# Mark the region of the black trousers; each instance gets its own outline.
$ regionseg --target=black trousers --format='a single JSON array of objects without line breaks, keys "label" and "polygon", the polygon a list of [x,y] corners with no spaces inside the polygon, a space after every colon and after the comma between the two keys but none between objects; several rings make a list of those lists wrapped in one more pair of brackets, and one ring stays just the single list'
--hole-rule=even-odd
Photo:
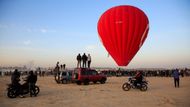
[{"label": "black trousers", "polygon": [[77,64],[77,68],[81,68],[81,60],[76,60],[78,61]]},{"label": "black trousers", "polygon": [[35,95],[35,92],[34,94],[35,90],[35,83],[29,83],[29,88],[30,96]]},{"label": "black trousers", "polygon": [[175,87],[179,87],[179,78],[174,78],[174,81]]},{"label": "black trousers", "polygon": [[137,80],[134,81],[134,85],[137,86],[138,82],[140,85],[142,82],[142,80],[135,79]]},{"label": "black trousers", "polygon": [[88,68],[90,68],[91,61],[88,61]]},{"label": "black trousers", "polygon": [[13,83],[13,87],[15,88],[19,95],[23,95],[23,91],[22,86],[20,83]]},{"label": "black trousers", "polygon": [[86,68],[86,61],[83,61],[83,68]]}]

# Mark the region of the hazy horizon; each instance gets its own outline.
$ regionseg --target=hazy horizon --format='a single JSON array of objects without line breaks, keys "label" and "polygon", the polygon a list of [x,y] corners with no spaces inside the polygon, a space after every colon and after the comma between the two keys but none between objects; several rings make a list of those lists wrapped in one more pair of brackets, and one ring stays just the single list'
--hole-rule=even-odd
[{"label": "hazy horizon", "polygon": [[92,60],[92,67],[118,67],[114,60],[110,57],[107,57],[108,53],[100,41],[97,32],[97,23],[101,15],[108,9],[114,6],[123,5],[132,5],[137,7],[144,11],[149,18],[150,28],[147,39],[139,51],[132,60],[128,66],[123,68],[175,68],[179,67],[181,68],[190,67],[190,20],[189,22],[190,17],[189,6],[190,2],[187,0],[166,0],[152,1],[146,0],[142,1],[126,0],[108,1],[110,0],[98,1],[92,1],[84,0],[80,1],[42,0],[38,1],[38,0],[27,1],[23,0],[17,0],[13,1],[1,0],[0,3],[0,66],[23,66],[31,63],[36,66],[44,67],[55,66],[58,60],[61,64],[66,64],[66,67],[73,68],[77,65],[76,57],[78,53],[82,53],[91,54]]}]

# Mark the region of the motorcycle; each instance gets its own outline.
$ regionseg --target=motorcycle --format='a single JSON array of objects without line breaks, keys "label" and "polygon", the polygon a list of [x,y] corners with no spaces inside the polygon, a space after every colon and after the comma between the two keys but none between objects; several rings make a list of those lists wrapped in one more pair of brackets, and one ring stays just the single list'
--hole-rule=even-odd
[{"label": "motorcycle", "polygon": [[140,89],[142,91],[147,91],[148,87],[147,84],[148,86],[148,80],[147,82],[144,78],[141,83],[137,83],[135,86],[135,79],[134,79],[131,77],[129,77],[127,82],[126,82],[122,85],[122,89],[125,91],[129,91],[131,88],[136,89]]},{"label": "motorcycle", "polygon": [[[11,84],[8,84],[7,92],[7,96],[10,98],[15,98],[20,95],[19,92],[18,88]],[[29,87],[29,83],[25,82],[25,83],[21,85],[21,87],[23,95],[31,93],[30,92]],[[32,90],[32,95],[36,96],[40,91],[39,87],[35,85],[34,88],[34,90]]]}]

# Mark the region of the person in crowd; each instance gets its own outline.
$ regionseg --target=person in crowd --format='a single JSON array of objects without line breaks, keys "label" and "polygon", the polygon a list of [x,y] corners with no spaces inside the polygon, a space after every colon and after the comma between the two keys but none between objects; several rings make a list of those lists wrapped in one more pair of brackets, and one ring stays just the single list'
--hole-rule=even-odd
[{"label": "person in crowd", "polygon": [[80,54],[81,53],[78,54],[76,60],[77,58],[77,68],[81,68],[81,62],[82,58]]},{"label": "person in crowd", "polygon": [[22,88],[20,82],[19,84],[20,78],[20,71],[19,73],[17,69],[14,69],[16,70],[12,73],[11,78],[11,83],[16,89],[19,93],[19,95],[22,99],[24,97],[22,92]]},{"label": "person in crowd", "polygon": [[176,70],[173,70],[173,74],[175,87],[178,87],[179,89],[179,83],[180,79],[179,78],[180,74],[178,69],[174,69]]},{"label": "person in crowd", "polygon": [[91,62],[91,57],[89,53],[88,55],[88,59],[87,57],[88,64],[88,68],[90,68]]},{"label": "person in crowd", "polygon": [[65,70],[66,66],[66,64],[63,64],[63,70]]},{"label": "person in crowd", "polygon": [[[60,80],[59,74],[60,76],[60,70],[59,63],[58,61],[54,70],[54,76],[56,81],[58,81]],[[56,76],[58,76],[58,80],[57,80]]]},{"label": "person in crowd", "polygon": [[64,71],[63,70],[63,65],[60,65],[60,72]]},{"label": "person in crowd", "polygon": [[181,70],[180,73],[181,77],[184,77],[184,70]]},{"label": "person in crowd", "polygon": [[137,72],[134,78],[135,78],[135,79],[134,83],[136,87],[138,83],[142,83],[143,77],[142,72],[141,71],[137,71]]},{"label": "person in crowd", "polygon": [[38,71],[40,78],[42,76],[42,72],[40,67],[38,67],[37,71]]},{"label": "person in crowd", "polygon": [[45,71],[42,71],[42,75],[44,78],[45,74]]},{"label": "person in crowd", "polygon": [[83,68],[87,68],[86,67],[87,58],[88,58],[85,53],[84,53],[82,57],[83,67]]},{"label": "person in crowd", "polygon": [[[35,90],[35,85],[37,81],[37,75],[34,74],[33,71],[30,71],[28,77],[27,78],[27,82],[29,85],[30,98],[31,96],[32,98],[32,94]],[[34,96],[36,96],[35,94]]]}]

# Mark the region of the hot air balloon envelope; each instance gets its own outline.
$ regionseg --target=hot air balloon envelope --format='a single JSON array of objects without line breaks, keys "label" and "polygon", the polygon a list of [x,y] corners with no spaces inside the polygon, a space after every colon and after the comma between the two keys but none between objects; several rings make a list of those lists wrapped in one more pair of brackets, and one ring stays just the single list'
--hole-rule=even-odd
[{"label": "hot air balloon envelope", "polygon": [[99,35],[100,38],[104,46],[108,52],[119,66],[127,66],[132,59],[138,51],[144,42],[147,36],[149,29],[149,22],[147,17],[145,13],[141,10],[140,9],[133,6],[127,5],[122,5],[120,6],[112,7],[105,12],[103,13],[98,22],[98,27],[97,27]]}]

